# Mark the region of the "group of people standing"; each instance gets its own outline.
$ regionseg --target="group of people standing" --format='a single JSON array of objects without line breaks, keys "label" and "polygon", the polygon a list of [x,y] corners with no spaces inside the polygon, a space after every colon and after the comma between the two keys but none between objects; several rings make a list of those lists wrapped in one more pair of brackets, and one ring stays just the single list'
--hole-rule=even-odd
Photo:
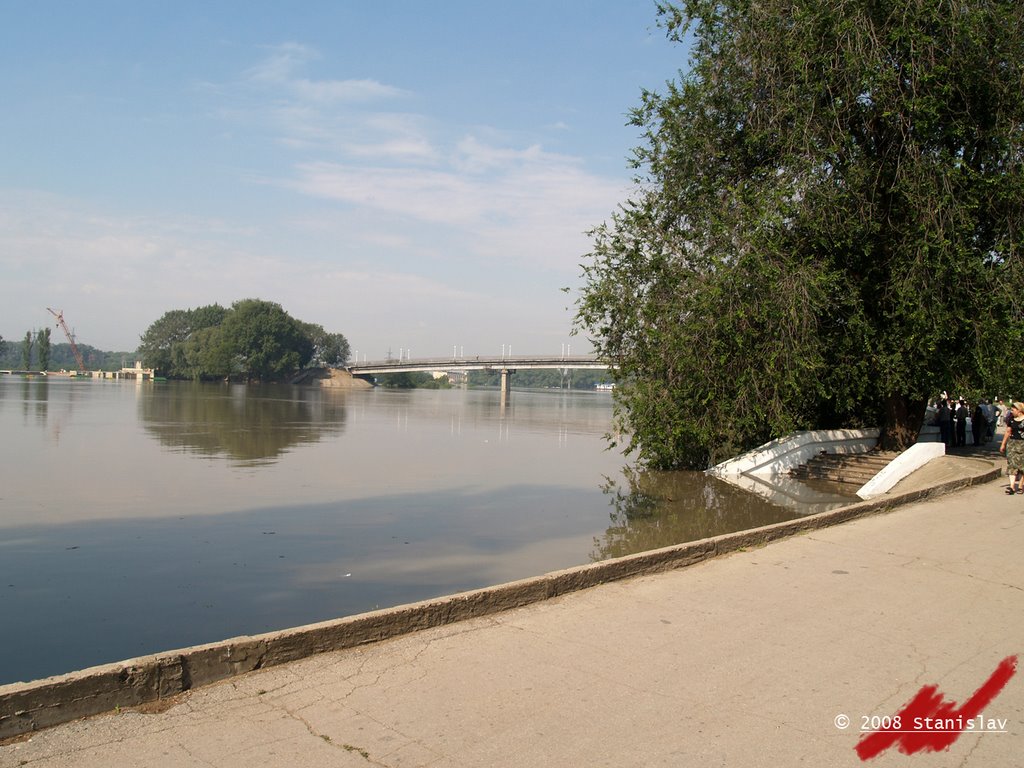
[{"label": "group of people standing", "polygon": [[944,393],[935,404],[934,423],[939,427],[941,440],[948,448],[963,447],[967,445],[967,421],[971,420],[971,434],[974,446],[979,446],[990,441],[995,434],[995,427],[1002,412],[1000,407],[988,400],[979,400],[972,414],[970,407],[964,398],[947,397]]},{"label": "group of people standing", "polygon": [[980,399],[972,411],[966,399],[950,397],[945,392],[929,409],[934,411],[933,423],[939,427],[940,438],[949,449],[967,446],[967,424],[969,418],[974,447],[990,442],[995,434],[997,425],[1001,422],[1005,428],[999,450],[1006,455],[1008,475],[1010,479],[1006,494],[1024,494],[1024,401],[1008,400],[1005,406],[1001,399],[992,400]]}]

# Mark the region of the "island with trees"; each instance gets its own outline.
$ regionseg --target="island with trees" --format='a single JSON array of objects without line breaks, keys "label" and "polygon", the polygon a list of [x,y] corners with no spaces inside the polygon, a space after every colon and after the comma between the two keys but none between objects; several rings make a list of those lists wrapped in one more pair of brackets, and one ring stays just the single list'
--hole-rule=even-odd
[{"label": "island with trees", "polygon": [[155,369],[166,377],[197,380],[217,380],[270,381],[281,380],[307,367],[336,367],[344,365],[349,355],[349,343],[342,334],[327,332],[322,326],[297,320],[289,315],[279,304],[259,299],[247,299],[234,302],[229,309],[216,304],[191,309],[167,311],[142,334],[139,350],[144,366]]}]

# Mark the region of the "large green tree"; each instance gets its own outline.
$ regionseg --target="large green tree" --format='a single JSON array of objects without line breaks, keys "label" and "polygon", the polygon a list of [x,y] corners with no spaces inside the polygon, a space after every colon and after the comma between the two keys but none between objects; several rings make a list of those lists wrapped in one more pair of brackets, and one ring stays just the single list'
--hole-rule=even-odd
[{"label": "large green tree", "polygon": [[279,304],[256,299],[249,299],[235,302],[219,329],[221,336],[220,343],[228,345],[233,355],[237,371],[249,378],[277,377],[304,367],[313,355],[314,345],[301,322],[291,317]]},{"label": "large green tree", "polygon": [[51,343],[51,331],[48,326],[36,332],[36,338],[38,353],[39,367],[41,371],[48,371],[50,365]]},{"label": "large green tree", "polygon": [[32,351],[34,345],[32,331],[27,331],[23,340],[21,347],[21,365],[23,370],[30,370],[32,365]]},{"label": "large green tree", "polygon": [[315,365],[330,367],[339,367],[345,365],[350,353],[350,346],[344,334],[327,332],[321,325],[309,323],[302,323],[303,330],[313,343],[313,355],[310,362]]},{"label": "large green tree", "polygon": [[218,304],[214,304],[187,310],[172,310],[167,312],[151,325],[141,337],[139,352],[146,366],[157,370],[169,376],[197,378],[196,366],[186,359],[186,350],[193,335],[204,329],[218,326],[223,322],[228,310]]},{"label": "large green tree", "polygon": [[1019,294],[1024,196],[1024,4],[1016,0],[690,0],[657,6],[669,38],[692,46],[689,67],[661,93],[645,92],[631,120],[644,131],[644,144],[635,150],[636,192],[606,224],[596,229],[578,307],[577,326],[591,336],[599,353],[618,365],[617,417],[643,461],[654,467],[704,466],[795,428],[882,425],[885,442],[898,448],[915,439],[929,395],[950,387],[1019,385],[1024,373],[1017,354],[1024,332]]}]

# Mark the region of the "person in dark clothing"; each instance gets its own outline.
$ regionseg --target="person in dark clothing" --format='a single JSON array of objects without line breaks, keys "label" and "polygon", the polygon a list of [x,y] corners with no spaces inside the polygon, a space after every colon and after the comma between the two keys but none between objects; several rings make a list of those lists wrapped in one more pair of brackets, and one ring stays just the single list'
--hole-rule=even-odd
[{"label": "person in dark clothing", "polygon": [[998,417],[998,413],[991,399],[984,399],[982,403],[983,410],[986,421],[986,431],[983,437],[983,442],[986,443],[990,442],[995,432],[996,421]]},{"label": "person in dark clothing", "polygon": [[947,447],[951,447],[950,422],[950,412],[947,400],[943,398],[939,401],[936,416],[936,422],[940,431],[940,439]]},{"label": "person in dark clothing", "polygon": [[966,422],[970,412],[964,400],[960,399],[955,411],[956,427],[955,447],[966,447]]},{"label": "person in dark clothing", "polygon": [[983,406],[980,401],[974,410],[972,417],[972,433],[974,446],[981,446],[982,438],[987,436],[988,427],[987,420]]},{"label": "person in dark clothing", "polygon": [[949,436],[948,447],[951,448],[955,447],[956,441],[956,415],[957,403],[955,399],[951,397],[948,401]]}]

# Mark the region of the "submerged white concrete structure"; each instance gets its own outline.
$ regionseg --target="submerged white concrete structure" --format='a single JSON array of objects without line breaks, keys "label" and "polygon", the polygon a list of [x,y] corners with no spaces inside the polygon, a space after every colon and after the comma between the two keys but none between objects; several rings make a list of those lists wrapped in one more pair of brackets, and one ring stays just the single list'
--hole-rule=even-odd
[{"label": "submerged white concrete structure", "polygon": [[[807,498],[807,492],[797,492],[793,489],[801,484],[788,477],[790,470],[803,464],[820,453],[851,454],[865,453],[876,447],[880,432],[877,428],[856,430],[816,430],[799,432],[774,440],[709,469],[708,473],[779,503],[798,498],[802,502],[830,504],[831,499]],[[857,496],[863,499],[875,498],[885,493],[903,479],[935,458],[945,455],[945,444],[931,441],[931,435],[927,434],[917,443],[899,455],[857,491]]]},{"label": "submerged white concrete structure", "polygon": [[816,430],[797,432],[769,442],[707,470],[709,474],[728,479],[743,475],[751,475],[764,478],[785,475],[792,469],[805,463],[814,456],[823,452],[838,454],[848,454],[865,453],[876,446],[881,431],[877,428],[864,429]]}]

